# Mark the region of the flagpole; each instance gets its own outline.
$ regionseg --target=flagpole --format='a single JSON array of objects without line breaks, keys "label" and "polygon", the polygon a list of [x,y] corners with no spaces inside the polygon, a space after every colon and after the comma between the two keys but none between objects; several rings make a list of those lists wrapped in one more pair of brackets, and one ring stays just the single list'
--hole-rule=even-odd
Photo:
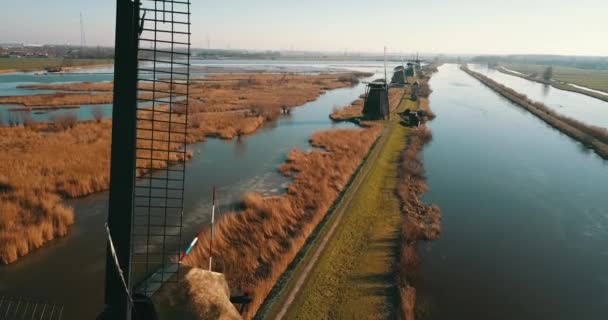
[{"label": "flagpole", "polygon": [[216,189],[214,185],[213,190],[213,197],[212,208],[211,229],[210,241],[209,260],[209,271],[212,271],[212,264],[213,254],[212,249],[213,245],[214,229],[214,218],[215,214],[216,198]]}]

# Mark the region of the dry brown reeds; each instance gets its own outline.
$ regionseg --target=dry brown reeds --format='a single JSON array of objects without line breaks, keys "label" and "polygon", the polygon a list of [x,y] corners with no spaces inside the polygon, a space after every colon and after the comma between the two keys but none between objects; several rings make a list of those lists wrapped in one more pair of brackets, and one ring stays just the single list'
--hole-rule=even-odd
[{"label": "dry brown reeds", "polygon": [[69,91],[113,91],[113,82],[80,82],[78,83],[63,83],[55,84],[57,83],[44,84],[22,85],[17,86],[17,88],[27,89],[34,90],[46,90]]},{"label": "dry brown reeds", "polygon": [[[75,122],[75,115],[65,114],[52,123],[37,125],[37,131],[24,127],[0,128],[0,161],[3,165],[0,169],[2,207],[0,221],[0,262],[9,263],[57,236],[65,235],[68,227],[73,221],[72,209],[62,205],[60,197],[78,197],[105,190],[109,187],[110,142],[111,138],[111,121],[103,120],[96,122]],[[173,135],[169,144],[168,133],[156,132],[153,149],[169,150],[169,152],[154,151],[151,162],[141,159],[150,157],[151,142],[144,140],[138,141],[138,175],[142,175],[153,169],[164,168],[171,162],[184,160],[184,154],[176,150],[182,150],[183,142],[187,142],[186,138],[179,140]],[[156,123],[155,129],[161,131],[166,130],[167,123]],[[146,128],[151,125],[144,120],[140,120],[139,127]],[[156,120],[168,120],[166,114],[157,114]],[[142,131],[141,137],[146,138],[150,131]],[[141,119],[145,119],[146,114],[139,114]]]},{"label": "dry brown reeds", "polygon": [[107,187],[107,171],[109,167],[109,146],[110,124],[107,122],[100,125],[84,123],[77,125],[71,129],[56,131],[49,125],[40,125],[39,131],[23,127],[0,128],[0,175],[4,187],[0,189],[0,262],[9,263],[57,236],[65,235],[69,226],[73,223],[73,209],[63,206],[60,195],[77,196],[101,190]]},{"label": "dry brown reeds", "polygon": [[75,112],[68,112],[60,114],[51,116],[51,122],[53,123],[56,128],[63,130],[69,129],[74,127],[78,121],[78,118]]},{"label": "dry brown reeds", "polygon": [[[398,262],[395,271],[396,280],[399,291],[402,319],[411,320],[416,319],[416,290],[410,281],[416,273],[420,263],[417,251],[417,242],[422,241],[430,241],[438,239],[441,231],[441,213],[439,207],[425,203],[421,199],[421,195],[427,192],[427,188],[424,164],[419,155],[424,146],[432,140],[432,133],[425,125],[409,130],[406,147],[401,153],[398,168],[398,180],[396,192],[401,202],[402,222],[400,236],[401,243]],[[432,92],[428,85],[429,75],[421,83],[419,88],[424,88],[424,95],[419,95],[417,102],[417,108],[425,112],[429,120],[435,119],[435,115],[431,110],[428,97]]]},{"label": "dry brown reeds", "polygon": [[426,79],[419,82],[419,91],[418,95],[419,97],[428,98],[432,92],[432,90],[429,85],[427,80]]},{"label": "dry brown reeds", "polygon": [[364,104],[364,99],[358,99],[354,101],[349,105],[341,108],[335,108],[332,112],[329,117],[334,121],[346,121],[351,119],[364,117],[363,116],[362,112]]},{"label": "dry brown reeds", "polygon": [[190,88],[190,96],[189,105],[190,121],[194,131],[202,131],[198,134],[229,139],[239,136],[253,133],[265,123],[275,121],[280,115],[283,109],[287,109],[302,105],[315,99],[325,91],[340,88],[351,85],[354,79],[367,74],[352,73],[336,74],[304,75],[296,74],[244,74],[214,75],[208,78],[200,79],[194,79]]},{"label": "dry brown reeds", "polygon": [[[285,174],[293,177],[286,194],[278,197],[264,198],[258,194],[247,194],[243,200],[243,211],[225,214],[218,222],[214,234],[214,254],[218,265],[225,274],[233,292],[248,292],[254,300],[248,307],[244,316],[249,319],[253,316],[280,276],[286,269],[313,230],[325,215],[378,136],[381,128],[374,126],[366,129],[346,129],[326,131],[315,133],[310,140],[311,144],[319,149],[308,152],[292,150],[281,170]],[[210,249],[205,245],[199,245],[183,262],[188,265],[205,267]],[[210,230],[206,229],[199,234],[199,243],[208,243]]]},{"label": "dry brown reeds", "polygon": [[[2,200],[2,212],[17,212],[20,220],[13,214],[0,214],[0,261],[8,264],[54,237],[64,235],[73,218],[72,210],[61,205],[60,197],[78,197],[108,189],[109,180],[111,120],[98,120],[77,123],[73,114],[59,116],[50,123],[40,123],[31,128],[19,126],[24,122],[20,113],[10,112],[20,116],[9,121],[13,127],[0,128],[0,189]],[[267,121],[272,121],[283,106],[294,106],[313,99],[326,89],[343,87],[348,85],[337,80],[339,75],[306,76],[302,75],[248,75],[246,86],[237,88],[234,81],[227,79],[233,75],[215,77],[219,84],[218,89],[210,89],[203,82],[191,98],[201,103],[203,98],[208,99],[202,108],[190,113],[191,120],[187,136],[174,133],[168,138],[168,119],[172,122],[172,131],[185,131],[185,112],[174,111],[170,116],[168,105],[158,105],[154,109],[140,110],[138,127],[151,129],[154,121],[155,142],[143,140],[150,137],[152,131],[142,130],[138,136],[145,139],[138,141],[138,176],[155,169],[165,168],[170,163],[191,157],[190,153],[183,154],[183,144],[204,140],[206,136],[218,136],[226,138],[252,133]],[[230,110],[225,112],[206,112],[207,105],[209,109]],[[250,110],[252,105],[262,106],[254,113]],[[312,85],[314,79],[320,81],[322,85]]]},{"label": "dry brown reeds", "polygon": [[107,104],[112,103],[112,93],[67,93],[59,92],[61,93],[47,94],[42,94],[26,96],[14,96],[0,97],[0,104],[20,104],[28,107],[43,106],[81,105],[86,104]]},{"label": "dry brown reeds", "polygon": [[560,131],[584,144],[586,146],[593,149],[597,154],[608,160],[608,129],[590,125],[569,117],[560,114],[542,103],[531,100],[527,96],[497,82],[481,74],[471,70],[464,64],[461,69],[501,95],[511,101],[519,105],[550,125]]},{"label": "dry brown reeds", "polygon": [[401,200],[403,217],[401,229],[401,246],[398,267],[396,271],[396,277],[399,288],[401,303],[401,308],[404,319],[415,319],[415,288],[411,285],[410,280],[414,276],[419,265],[419,260],[416,248],[418,241],[436,240],[440,236],[441,226],[441,215],[439,207],[425,203],[419,198],[427,189],[424,166],[418,154],[425,144],[432,140],[431,131],[423,125],[410,132],[406,149],[402,153],[399,165],[397,193]]}]

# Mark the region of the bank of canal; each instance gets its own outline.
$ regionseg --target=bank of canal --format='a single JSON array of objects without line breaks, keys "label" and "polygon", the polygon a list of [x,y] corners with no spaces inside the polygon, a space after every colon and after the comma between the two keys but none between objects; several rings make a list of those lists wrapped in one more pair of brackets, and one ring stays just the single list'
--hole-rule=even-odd
[{"label": "bank of canal", "polygon": [[608,163],[569,137],[550,127],[539,119],[503,98],[453,65],[446,65],[430,80],[434,91],[431,101],[437,119],[430,124],[435,140],[423,150],[430,191],[424,199],[442,207],[442,232],[440,240],[420,245],[422,264],[416,285],[419,300],[418,310],[425,319],[602,319],[608,310],[608,201],[605,195],[608,184]]}]

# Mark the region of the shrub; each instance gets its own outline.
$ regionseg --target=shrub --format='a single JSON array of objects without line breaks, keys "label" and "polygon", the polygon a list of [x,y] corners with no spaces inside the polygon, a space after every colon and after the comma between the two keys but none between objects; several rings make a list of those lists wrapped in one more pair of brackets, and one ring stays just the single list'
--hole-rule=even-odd
[{"label": "shrub", "polygon": [[98,106],[95,106],[91,108],[91,113],[93,117],[94,120],[99,123],[103,119],[103,115],[104,116],[102,107]]},{"label": "shrub", "polygon": [[61,130],[65,130],[73,128],[76,124],[78,120],[77,116],[75,112],[67,112],[56,115],[51,116],[51,120],[54,124],[56,128]]},{"label": "shrub", "polygon": [[23,122],[23,126],[31,128],[31,127],[35,127],[37,123],[38,122],[34,120],[31,115],[30,112],[24,111],[22,112],[21,113],[21,117]]},{"label": "shrub", "polygon": [[347,76],[342,76],[338,78],[338,81],[350,84],[350,86],[354,86],[360,83],[360,80],[354,75],[351,75]]},{"label": "shrub", "polygon": [[22,122],[21,114],[16,112],[9,112],[9,116],[8,123],[10,127],[15,127],[19,126]]}]

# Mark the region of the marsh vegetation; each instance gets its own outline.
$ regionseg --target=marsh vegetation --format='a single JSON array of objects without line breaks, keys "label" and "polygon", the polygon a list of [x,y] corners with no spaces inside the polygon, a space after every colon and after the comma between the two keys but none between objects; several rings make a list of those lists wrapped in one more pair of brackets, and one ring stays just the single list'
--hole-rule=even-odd
[{"label": "marsh vegetation", "polygon": [[[111,130],[111,119],[103,119],[99,114],[94,117],[95,121],[79,121],[73,112],[53,117],[50,122],[37,122],[19,118],[9,127],[0,127],[0,160],[3,164],[0,169],[2,212],[8,213],[0,215],[0,262],[10,263],[55,237],[65,235],[74,218],[72,209],[62,204],[62,198],[79,197],[108,189]],[[277,120],[283,108],[298,106],[314,99],[327,90],[350,86],[352,82],[351,77],[366,76],[363,74],[342,74],[304,75],[231,75],[215,76],[211,83],[196,83],[192,85],[194,93],[190,98],[188,136],[166,138],[167,133],[157,132],[154,138],[170,142],[155,141],[153,146],[150,141],[140,140],[138,146],[143,149],[171,150],[167,152],[140,150],[137,175],[143,175],[152,170],[166,167],[169,163],[189,158],[193,154],[179,152],[185,143],[201,141],[210,136],[228,139],[241,135],[253,133],[267,122]],[[185,110],[173,109],[170,115],[168,106],[160,104],[153,109],[139,110],[140,128],[150,128],[152,119],[156,120],[155,129],[165,131],[170,116],[173,123],[184,123],[179,129],[185,129]],[[78,84],[52,85],[56,89],[67,89],[61,86],[72,86],[79,90],[93,90],[104,93],[73,93],[83,97],[100,95],[112,97],[107,90],[111,84],[82,83]],[[145,138],[151,131],[142,131],[141,137]],[[141,160],[152,157],[153,161]],[[42,85],[36,88],[47,88]]]},{"label": "marsh vegetation", "polygon": [[[233,292],[247,292],[253,297],[253,301],[246,310],[245,317],[250,319],[255,313],[278,279],[296,255],[308,237],[323,218],[358,166],[381,131],[379,125],[361,129],[340,129],[317,132],[311,137],[310,142],[316,149],[309,151],[292,150],[279,170],[293,179],[283,196],[265,198],[258,194],[249,194],[244,197],[242,210],[224,215],[216,224],[213,253],[216,263],[216,270],[224,272]],[[207,246],[201,244],[184,260],[185,264],[196,267],[203,267],[207,265],[209,250]],[[210,234],[208,228],[199,233],[200,243],[208,243]]]}]

